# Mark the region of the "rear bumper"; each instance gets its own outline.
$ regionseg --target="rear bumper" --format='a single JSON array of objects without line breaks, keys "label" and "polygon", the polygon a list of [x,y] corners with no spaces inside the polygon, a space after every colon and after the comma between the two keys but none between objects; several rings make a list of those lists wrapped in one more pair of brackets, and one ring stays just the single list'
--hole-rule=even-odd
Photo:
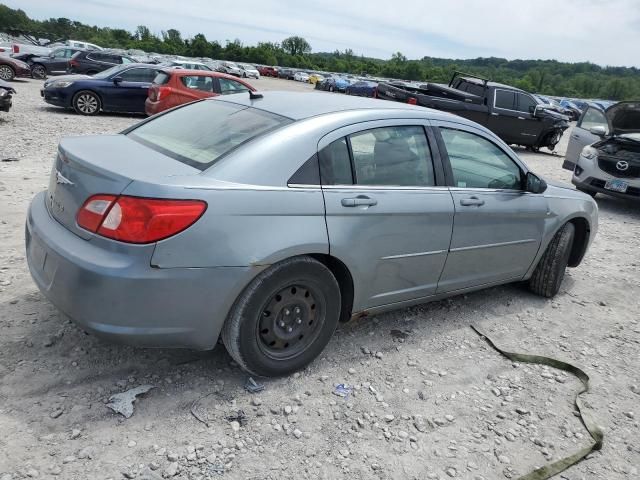
[{"label": "rear bumper", "polygon": [[49,300],[84,330],[111,341],[144,347],[167,347],[206,350],[215,346],[222,326],[233,303],[244,287],[260,269],[250,267],[188,268],[159,269],[150,267],[150,257],[153,247],[148,245],[150,255],[132,255],[116,245],[112,252],[94,242],[83,240],[65,228],[50,216],[45,205],[45,191],[34,198],[29,208],[26,226],[26,245],[28,266],[35,283]]}]

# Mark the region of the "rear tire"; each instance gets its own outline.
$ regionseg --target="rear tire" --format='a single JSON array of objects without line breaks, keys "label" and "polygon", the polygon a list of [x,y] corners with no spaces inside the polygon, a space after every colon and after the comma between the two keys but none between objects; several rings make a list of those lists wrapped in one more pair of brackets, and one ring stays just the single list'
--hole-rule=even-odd
[{"label": "rear tire", "polygon": [[575,226],[569,221],[556,233],[539,262],[529,282],[529,286],[530,290],[539,295],[549,298],[554,297],[558,292],[564,276],[571,252],[575,234]]},{"label": "rear tire", "polygon": [[31,73],[33,78],[36,79],[45,79],[47,76],[47,71],[43,64],[34,64],[31,68]]},{"label": "rear tire", "polygon": [[101,109],[101,100],[96,93],[86,90],[77,93],[74,97],[72,101],[73,108],[78,114],[91,116],[99,113]]},{"label": "rear tire", "polygon": [[231,357],[246,371],[253,375],[271,377],[287,375],[305,367],[319,355],[328,343],[339,321],[341,309],[341,296],[339,286],[333,274],[321,263],[309,257],[300,256],[288,259],[274,265],[259,274],[237,299],[222,329],[222,340]]},{"label": "rear tire", "polygon": [[6,81],[12,81],[15,77],[15,72],[11,66],[7,65],[0,65],[0,79]]}]

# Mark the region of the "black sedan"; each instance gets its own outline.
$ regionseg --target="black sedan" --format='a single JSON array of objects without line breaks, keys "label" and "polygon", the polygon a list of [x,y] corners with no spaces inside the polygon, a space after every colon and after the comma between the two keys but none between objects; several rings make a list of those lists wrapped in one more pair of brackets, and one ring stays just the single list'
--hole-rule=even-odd
[{"label": "black sedan", "polygon": [[130,63],[130,64],[116,66],[92,76],[80,75],[70,75],[47,80],[44,84],[41,94],[45,101],[52,105],[73,109],[78,113],[84,115],[94,115],[102,111],[136,113],[144,113],[148,89],[157,73],[157,65],[145,64]]}]

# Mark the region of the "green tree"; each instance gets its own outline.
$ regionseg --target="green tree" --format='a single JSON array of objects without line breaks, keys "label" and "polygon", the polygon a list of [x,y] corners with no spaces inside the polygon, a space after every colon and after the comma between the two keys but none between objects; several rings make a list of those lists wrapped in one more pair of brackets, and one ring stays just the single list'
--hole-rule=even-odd
[{"label": "green tree", "polygon": [[281,46],[289,55],[294,56],[299,55],[303,55],[307,54],[311,52],[311,47],[309,43],[302,37],[298,36],[292,36],[287,38],[282,42]]}]

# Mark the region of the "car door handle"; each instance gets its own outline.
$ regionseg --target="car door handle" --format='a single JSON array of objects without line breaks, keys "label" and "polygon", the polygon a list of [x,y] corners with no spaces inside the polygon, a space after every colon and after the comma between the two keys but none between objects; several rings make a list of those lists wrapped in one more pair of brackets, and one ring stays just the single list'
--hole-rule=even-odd
[{"label": "car door handle", "polygon": [[484,205],[485,201],[480,199],[477,197],[473,196],[468,198],[462,199],[460,200],[460,204],[463,206],[480,206]]},{"label": "car door handle", "polygon": [[345,198],[341,200],[342,206],[346,207],[369,206],[373,206],[377,205],[377,200],[371,198],[363,195],[360,195],[354,198]]},{"label": "car door handle", "polygon": [[494,116],[499,116],[499,113],[492,112],[491,115]]},{"label": "car door handle", "polygon": [[570,136],[572,137],[571,138],[578,140],[580,138],[579,135],[575,134]]},{"label": "car door handle", "polygon": [[520,116],[516,118],[520,119],[518,120],[525,120],[525,118]]}]

